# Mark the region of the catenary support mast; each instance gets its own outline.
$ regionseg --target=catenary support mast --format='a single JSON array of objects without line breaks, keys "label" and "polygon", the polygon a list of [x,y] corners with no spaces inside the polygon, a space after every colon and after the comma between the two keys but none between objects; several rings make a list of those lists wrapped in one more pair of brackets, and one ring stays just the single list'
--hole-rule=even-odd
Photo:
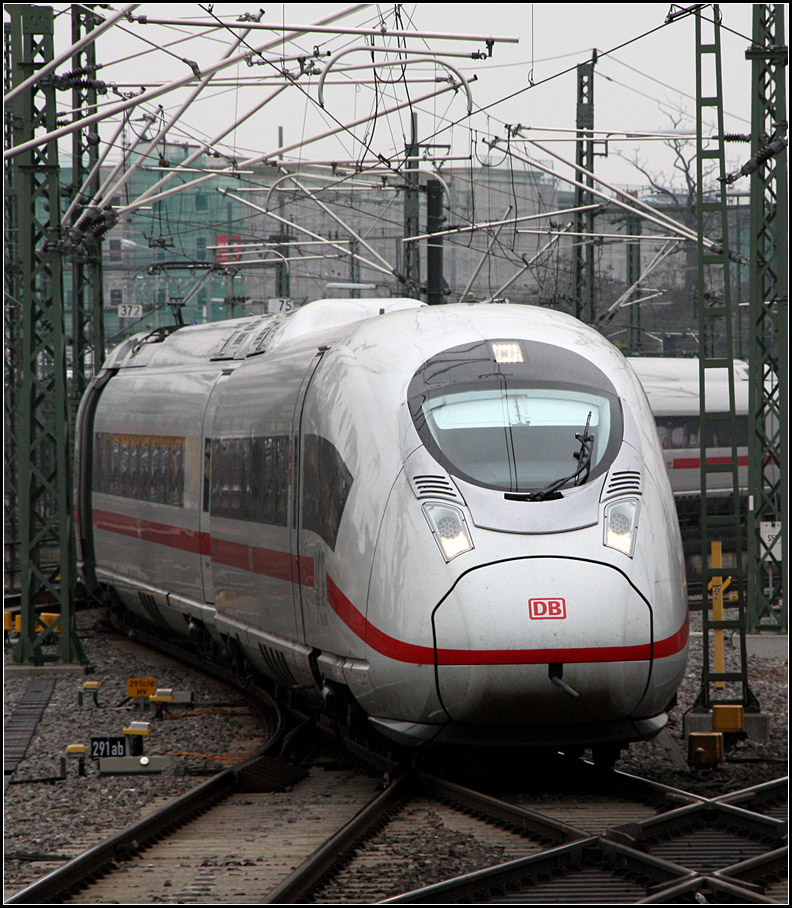
[{"label": "catenary support mast", "polygon": [[[715,702],[741,705],[752,711],[758,711],[759,705],[748,685],[745,635],[746,623],[742,565],[743,533],[738,472],[733,351],[733,322],[729,249],[719,7],[715,4],[711,22],[700,7],[695,10],[697,125],[697,184],[698,254],[697,299],[699,342],[699,441],[701,506],[700,515],[703,600],[703,641],[702,682],[696,705],[708,710]],[[729,570],[731,577],[730,590],[737,593],[736,599],[726,598],[722,617],[718,617],[706,607],[709,591],[720,583],[724,570],[708,561],[711,543],[725,538],[734,539],[734,564]],[[711,658],[717,631],[730,631],[738,644],[739,669],[732,671],[717,670]],[[711,378],[726,378],[728,389],[728,402],[713,401],[710,396]],[[709,194],[704,187],[705,165],[714,161],[719,175],[718,189]],[[720,241],[719,248],[705,248],[705,220],[713,217]],[[705,113],[717,117],[717,138],[708,140],[704,136],[703,124]],[[726,476],[732,492],[724,498],[713,496],[716,476],[720,486]],[[707,450],[717,438],[717,446],[731,452],[725,457],[707,457]],[[720,697],[713,696],[712,686],[718,686]],[[734,685],[739,688],[739,697],[733,694]],[[704,31],[711,28],[711,36],[704,37]],[[725,682],[729,687],[719,687],[718,682]]]},{"label": "catenary support mast", "polygon": [[755,4],[753,8],[753,39],[746,56],[752,61],[752,159],[743,170],[750,172],[751,225],[750,324],[748,570],[748,621],[750,630],[788,630],[787,593],[788,576],[786,519],[788,500],[788,345],[788,284],[787,123],[786,81],[788,49],[784,44],[784,4]]},{"label": "catenary support mast", "polygon": [[[13,656],[18,663],[41,663],[52,656],[43,649],[49,632],[37,630],[36,610],[43,605],[61,615],[56,659],[66,663],[84,660],[74,628],[74,591],[68,403],[66,376],[66,345],[60,243],[60,183],[56,142],[33,146],[14,158],[13,184],[16,192],[16,247],[21,337],[15,351],[19,376],[16,424],[22,630]],[[53,8],[10,3],[4,8],[10,17],[12,80],[16,87],[53,59]],[[33,80],[10,101],[15,145],[54,129],[56,116],[55,90],[51,80]]]}]

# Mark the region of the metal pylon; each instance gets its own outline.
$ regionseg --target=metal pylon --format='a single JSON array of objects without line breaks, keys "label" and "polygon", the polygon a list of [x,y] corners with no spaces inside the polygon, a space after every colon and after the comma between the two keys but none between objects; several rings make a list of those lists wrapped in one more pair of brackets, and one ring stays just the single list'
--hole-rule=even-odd
[{"label": "metal pylon", "polygon": [[[411,113],[411,135],[410,144],[405,146],[405,165],[403,172],[406,188],[404,192],[404,238],[420,235],[420,189],[417,157],[419,153],[417,113]],[[420,291],[420,256],[419,244],[413,241],[404,244],[404,258],[402,268],[402,281],[405,296],[417,296]]]},{"label": "metal pylon", "polygon": [[[750,630],[788,630],[787,587],[788,583],[786,517],[788,499],[787,420],[788,388],[788,248],[787,165],[785,143],[787,134],[786,73],[788,49],[784,44],[784,4],[755,4],[753,8],[753,39],[746,56],[752,61],[752,156],[751,189],[750,352],[748,563],[748,621]],[[775,145],[781,149],[770,154]]]},{"label": "metal pylon", "polygon": [[[18,450],[17,436],[20,375],[22,270],[18,252],[18,234],[16,168],[12,159],[4,161],[4,425],[4,567],[6,593],[19,589],[19,539]],[[4,95],[13,87],[12,33],[10,23],[4,23]],[[13,145],[14,123],[12,107],[9,103],[4,111],[4,140],[6,148]]]},{"label": "metal pylon", "polygon": [[[74,627],[74,560],[72,544],[71,481],[66,375],[66,352],[60,245],[60,195],[57,144],[51,141],[12,158],[16,208],[16,247],[21,337],[14,355],[19,378],[16,411],[16,461],[18,485],[22,630],[13,658],[20,663],[38,663],[54,659],[64,662],[85,661]],[[8,3],[4,8],[10,17],[12,81],[15,87],[53,59],[53,8]],[[56,129],[55,91],[51,79],[40,79],[8,102],[13,122],[11,142],[17,146],[38,134]],[[41,608],[61,614],[56,657],[45,650],[50,632],[38,630],[36,611]]]},{"label": "metal pylon", "polygon": [[[753,711],[760,708],[748,685],[745,637],[745,599],[743,587],[742,552],[744,535],[739,491],[733,356],[733,341],[726,176],[721,67],[720,8],[714,5],[712,22],[702,14],[702,7],[696,9],[697,171],[698,267],[697,296],[699,341],[701,536],[703,603],[703,650],[702,683],[696,705],[708,709],[715,703],[739,704]],[[708,558],[712,542],[720,540],[725,536],[734,540],[734,565],[728,568],[731,577],[730,588],[737,597],[724,600],[723,618],[715,618],[708,607],[707,592],[728,569],[711,565]],[[726,630],[738,639],[740,666],[737,671],[715,671],[711,659],[716,630]],[[715,407],[708,394],[710,379],[727,378],[729,408]],[[717,191],[707,193],[704,186],[705,167],[708,162],[715,162],[720,178]],[[705,140],[703,123],[705,112],[717,118],[717,140]],[[725,476],[733,492],[724,500],[711,496],[715,476],[722,483]],[[707,448],[714,446],[730,451],[730,457],[707,458]],[[705,248],[703,240],[707,232],[719,237],[720,249]],[[714,697],[711,687],[718,682],[727,682],[732,688],[721,688],[722,696]],[[704,27],[711,27],[711,37],[703,38]],[[739,686],[740,697],[731,695],[735,684]]]},{"label": "metal pylon", "polygon": [[[70,395],[70,418],[73,427],[80,401],[91,379],[103,365],[105,347],[101,239],[89,234],[80,238],[79,247],[73,250],[71,275],[72,291],[72,310],[71,333],[72,345]],[[91,198],[99,187],[99,137],[93,128],[75,130],[72,140],[72,190],[69,194],[70,199],[79,194],[82,202],[75,207],[70,224],[75,225],[84,211],[84,203]],[[97,92],[95,43],[91,42],[72,57],[72,74],[58,87],[71,88],[73,117],[75,121],[95,113],[97,106]],[[71,7],[72,41],[75,45],[102,22],[88,7],[73,3]]]},{"label": "metal pylon", "polygon": [[[594,323],[594,280],[595,276],[594,257],[594,210],[575,212],[575,231],[578,235],[574,241],[574,297],[577,317],[588,324]],[[577,66],[576,164],[592,174],[594,167],[594,70],[595,60]],[[592,193],[576,185],[574,207],[579,208],[592,202]],[[594,182],[593,176],[588,175],[583,178],[587,186],[593,188]]]}]

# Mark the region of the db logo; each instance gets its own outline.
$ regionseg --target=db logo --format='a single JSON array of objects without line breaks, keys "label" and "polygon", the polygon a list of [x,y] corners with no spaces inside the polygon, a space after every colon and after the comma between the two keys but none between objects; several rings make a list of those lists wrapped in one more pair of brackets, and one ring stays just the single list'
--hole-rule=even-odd
[{"label": "db logo", "polygon": [[566,619],[566,607],[564,599],[529,599],[529,614],[532,619]]}]

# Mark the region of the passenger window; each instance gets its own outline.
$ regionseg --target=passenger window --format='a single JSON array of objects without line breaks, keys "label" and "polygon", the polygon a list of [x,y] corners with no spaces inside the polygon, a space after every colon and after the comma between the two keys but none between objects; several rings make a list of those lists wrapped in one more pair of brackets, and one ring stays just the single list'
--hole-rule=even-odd
[{"label": "passenger window", "polygon": [[309,434],[304,437],[302,507],[303,528],[316,532],[334,551],[338,532],[353,478],[336,448],[324,437]]}]

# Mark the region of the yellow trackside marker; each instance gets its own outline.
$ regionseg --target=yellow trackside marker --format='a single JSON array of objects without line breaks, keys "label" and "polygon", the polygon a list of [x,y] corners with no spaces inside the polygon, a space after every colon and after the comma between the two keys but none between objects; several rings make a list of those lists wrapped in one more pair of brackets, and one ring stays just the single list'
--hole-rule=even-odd
[{"label": "yellow trackside marker", "polygon": [[[35,632],[39,633],[47,629],[54,633],[61,633],[60,618],[60,613],[41,613],[36,616],[35,623]],[[9,621],[8,617],[5,618],[5,630],[13,630],[17,633],[22,633],[22,614],[13,614],[13,626]],[[5,613],[7,617],[11,613]]]},{"label": "yellow trackside marker", "polygon": [[60,633],[61,629],[60,624],[60,613],[47,613],[43,612],[38,615],[37,630],[43,630],[44,628],[48,628],[55,633]]},{"label": "yellow trackside marker", "polygon": [[157,683],[155,678],[129,678],[127,682],[127,696],[131,698],[147,698],[156,693],[157,687]]},{"label": "yellow trackside marker", "polygon": [[705,732],[697,732],[689,734],[688,741],[688,762],[695,766],[710,766],[718,762],[722,762],[724,758],[723,741],[723,733]]},{"label": "yellow trackside marker", "polygon": [[740,733],[745,731],[743,709],[742,705],[717,704],[712,706],[712,731],[724,733]]},{"label": "yellow trackside marker", "polygon": [[[712,594],[713,620],[718,621],[723,620],[724,614],[724,592],[729,586],[732,578],[728,577],[724,580],[721,576],[715,576],[710,580],[708,587]],[[723,674],[725,665],[724,652],[724,632],[722,628],[716,628],[714,632],[713,645],[715,672]],[[711,542],[711,563],[713,568],[722,568],[722,546],[720,542]],[[716,681],[715,686],[721,689],[725,687],[725,681]]]}]

